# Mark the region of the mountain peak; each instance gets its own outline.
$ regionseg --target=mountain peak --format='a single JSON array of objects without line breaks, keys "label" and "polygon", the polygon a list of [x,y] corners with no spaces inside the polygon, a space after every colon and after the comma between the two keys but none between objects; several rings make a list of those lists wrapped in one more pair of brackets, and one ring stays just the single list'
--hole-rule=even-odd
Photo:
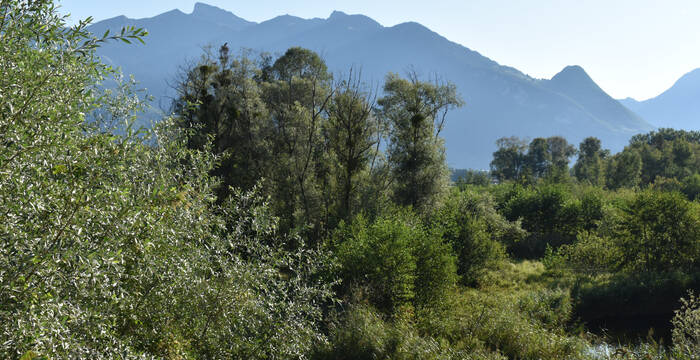
[{"label": "mountain peak", "polygon": [[348,28],[357,30],[358,29],[377,29],[382,27],[382,25],[367,16],[354,14],[355,15],[351,15],[341,11],[335,11],[332,12],[326,22],[348,27]]},{"label": "mountain peak", "polygon": [[692,130],[700,130],[698,119],[700,119],[700,104],[697,100],[700,96],[700,69],[696,69],[683,75],[675,82],[673,86],[656,97],[639,102],[636,111],[641,115],[649,120],[655,125],[659,127]]},{"label": "mountain peak", "polygon": [[194,17],[202,19],[222,25],[231,28],[235,30],[239,30],[254,23],[241,18],[230,12],[215,6],[209,5],[198,1],[194,6],[193,12],[190,14]]},{"label": "mountain peak", "polygon": [[228,12],[224,10],[215,6],[200,2],[196,2],[194,6],[193,14],[195,14],[205,12],[210,12],[214,11],[219,12]]},{"label": "mountain peak", "polygon": [[407,21],[409,22],[405,22],[395,25],[393,28],[397,29],[415,31],[429,30],[428,28],[421,24],[417,22],[413,21]]},{"label": "mountain peak", "polygon": [[121,15],[117,16],[103,20],[102,23],[108,23],[110,24],[114,22],[123,22],[129,20],[125,15]]},{"label": "mountain peak", "polygon": [[332,12],[328,19],[330,20],[340,18],[348,17],[349,15],[344,12],[336,10]]},{"label": "mountain peak", "polygon": [[560,84],[564,86],[574,86],[572,87],[585,86],[591,88],[600,89],[597,85],[581,66],[575,65],[567,66],[550,80],[553,83]]},{"label": "mountain peak", "polygon": [[161,14],[156,16],[155,18],[161,17],[176,16],[185,15],[182,11],[176,8],[169,11],[167,11]]},{"label": "mountain peak", "polygon": [[582,67],[578,65],[568,65],[552,78],[552,80],[563,77],[570,78],[574,78],[590,80],[590,77]]},{"label": "mountain peak", "polygon": [[304,21],[305,19],[293,15],[287,14],[283,14],[285,15],[280,15],[266,21],[267,22],[278,22],[297,21]]},{"label": "mountain peak", "polygon": [[211,10],[226,11],[222,9],[213,5],[206,4],[202,2],[196,2],[194,5],[194,12],[204,11]]}]

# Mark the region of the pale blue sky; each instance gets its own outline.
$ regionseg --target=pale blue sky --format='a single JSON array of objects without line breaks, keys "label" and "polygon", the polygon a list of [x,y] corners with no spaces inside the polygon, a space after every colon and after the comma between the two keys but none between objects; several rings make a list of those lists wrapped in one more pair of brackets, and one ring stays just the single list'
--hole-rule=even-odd
[{"label": "pale blue sky", "polygon": [[[207,0],[203,2],[220,7],[248,20],[260,22],[282,14],[290,14],[306,18],[317,17],[326,18],[334,10],[364,14],[387,26],[409,21],[417,21],[449,39],[468,47],[502,64],[512,66],[536,78],[549,78],[567,65],[580,64],[602,88],[616,98],[631,97],[641,100],[658,95],[672,85],[680,76],[700,66],[700,0],[426,0],[257,0],[253,1]],[[74,18],[83,18],[92,15],[97,21],[119,15],[135,18],[149,17],[176,8],[188,13],[192,11],[195,0],[58,0],[64,11],[71,13]]]}]

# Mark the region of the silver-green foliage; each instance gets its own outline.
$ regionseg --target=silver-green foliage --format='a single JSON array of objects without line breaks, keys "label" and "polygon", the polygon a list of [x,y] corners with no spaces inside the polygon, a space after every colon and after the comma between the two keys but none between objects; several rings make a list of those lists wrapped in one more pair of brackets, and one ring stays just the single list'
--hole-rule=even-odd
[{"label": "silver-green foliage", "polygon": [[681,308],[677,310],[672,321],[673,326],[672,337],[675,351],[691,359],[695,359],[700,358],[700,299],[694,293],[690,292],[687,298],[681,298]]},{"label": "silver-green foliage", "polygon": [[0,9],[0,212],[0,358],[197,358],[301,358],[314,343],[324,340],[317,328],[321,314],[320,304],[329,299],[331,282],[318,276],[318,270],[327,265],[326,256],[318,251],[283,252],[285,239],[276,232],[276,219],[269,215],[268,205],[253,193],[238,194],[221,206],[215,205],[212,190],[216,181],[208,175],[217,158],[185,147],[185,132],[177,130],[169,120],[151,132],[133,132],[127,124],[123,135],[113,135],[98,124],[86,125],[86,116],[99,108],[123,119],[139,108],[138,102],[107,99],[95,84],[114,73],[98,61],[93,51],[102,41],[140,39],[146,33],[139,29],[127,29],[115,36],[92,37],[85,29],[87,21],[68,29],[51,1],[2,0]]}]

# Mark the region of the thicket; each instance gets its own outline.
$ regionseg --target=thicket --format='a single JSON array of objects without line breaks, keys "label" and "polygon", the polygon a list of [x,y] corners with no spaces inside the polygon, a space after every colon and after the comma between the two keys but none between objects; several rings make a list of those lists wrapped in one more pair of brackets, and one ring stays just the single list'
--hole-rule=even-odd
[{"label": "thicket", "polygon": [[[582,142],[572,171],[568,162],[577,150],[560,137],[538,138],[528,143],[516,138],[501,139],[490,172],[465,171],[451,187],[441,134],[448,111],[463,104],[452,83],[388,74],[380,94],[364,84],[356,70],[345,76],[331,75],[322,59],[310,50],[294,47],[278,57],[243,52],[234,56],[225,45],[182,71],[171,115],[147,130],[134,126],[147,104],[117,72],[100,62],[95,50],[105,41],[141,41],[147,32],[130,28],[97,37],[87,31],[88,20],[69,28],[51,1],[0,1],[0,290],[0,357],[9,359],[78,358],[454,359],[698,358],[698,300],[689,290],[700,288],[700,209],[695,199],[700,191],[697,156],[699,135],[666,129],[635,137],[622,153],[611,156],[594,137]],[[618,347],[613,355],[596,350],[594,335],[580,335],[617,317],[644,318],[660,315],[669,327],[669,346],[648,342],[636,348]]]},{"label": "thicket", "polygon": [[[571,172],[571,178],[552,179],[549,175],[501,178],[501,183],[490,188],[498,203],[497,209],[510,221],[519,221],[528,234],[525,240],[509,246],[510,255],[521,258],[541,259],[559,283],[570,288],[574,306],[574,315],[591,329],[606,328],[612,332],[623,333],[628,340],[654,327],[662,338],[670,340],[670,319],[681,304],[678,300],[690,289],[699,289],[700,262],[699,214],[693,184],[699,170],[694,162],[697,136],[694,132],[662,130],[634,137],[624,151],[613,156],[601,148],[598,139],[588,138],[581,143],[578,158]],[[537,148],[532,142],[525,153],[526,146],[513,147],[515,140],[511,139],[494,154],[493,170],[498,170],[508,163],[511,170],[521,163],[520,174],[536,174],[530,153]],[[520,154],[520,162],[505,161],[514,158],[514,154]]]},{"label": "thicket", "polygon": [[[330,261],[327,253],[313,249],[283,250],[292,239],[278,232],[268,204],[254,192],[235,192],[216,205],[213,190],[218,180],[208,175],[219,160],[209,152],[188,150],[186,134],[167,119],[150,131],[140,132],[130,129],[137,109],[124,107],[136,103],[117,92],[106,98],[98,85],[114,72],[99,62],[94,50],[102,41],[140,39],[146,32],[130,28],[114,36],[93,37],[86,30],[87,21],[68,29],[50,1],[3,1],[0,10],[0,151],[0,282],[0,357],[7,359],[62,358],[300,358],[325,337],[320,330],[323,305],[333,299],[329,283],[323,276]],[[121,135],[104,130],[103,124],[85,121],[95,109],[108,110],[126,124]],[[111,109],[104,102],[123,105]]]}]

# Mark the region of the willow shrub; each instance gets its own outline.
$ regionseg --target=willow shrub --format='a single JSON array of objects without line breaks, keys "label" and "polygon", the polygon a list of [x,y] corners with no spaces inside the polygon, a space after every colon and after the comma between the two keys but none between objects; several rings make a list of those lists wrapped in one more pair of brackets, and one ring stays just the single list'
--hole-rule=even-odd
[{"label": "willow shrub", "polygon": [[185,148],[186,132],[175,131],[171,121],[165,121],[153,132],[136,132],[127,124],[117,136],[100,124],[88,124],[84,119],[94,111],[107,111],[130,124],[138,102],[103,95],[97,84],[114,73],[98,61],[94,51],[102,41],[140,39],[146,32],[130,28],[115,36],[92,37],[85,29],[87,21],[69,29],[51,1],[8,1],[0,3],[0,215],[0,358],[299,358],[323,338],[318,329],[322,304],[330,299],[330,282],[318,275],[329,257],[313,249],[284,253],[285,238],[276,233],[276,220],[270,216],[265,203],[252,194],[239,194],[220,207],[215,205],[212,190],[217,180],[207,176],[217,158]]}]

